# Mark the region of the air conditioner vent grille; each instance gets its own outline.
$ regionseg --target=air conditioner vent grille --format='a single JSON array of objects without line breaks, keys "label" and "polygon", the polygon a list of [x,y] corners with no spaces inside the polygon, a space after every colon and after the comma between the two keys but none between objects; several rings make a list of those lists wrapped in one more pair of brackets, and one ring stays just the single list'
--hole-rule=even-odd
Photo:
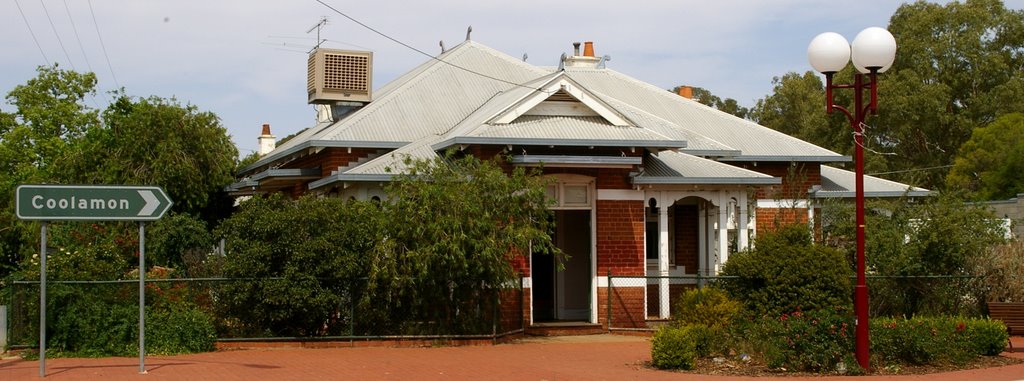
[{"label": "air conditioner vent grille", "polygon": [[369,57],[365,56],[356,56],[337,54],[325,54],[325,65],[324,88],[327,90],[356,91],[365,93],[367,90],[369,70]]},{"label": "air conditioner vent grille", "polygon": [[317,49],[310,54],[308,62],[307,89],[309,103],[322,104],[330,104],[341,101],[368,103],[371,99],[372,71],[372,52],[348,51],[332,49]]}]

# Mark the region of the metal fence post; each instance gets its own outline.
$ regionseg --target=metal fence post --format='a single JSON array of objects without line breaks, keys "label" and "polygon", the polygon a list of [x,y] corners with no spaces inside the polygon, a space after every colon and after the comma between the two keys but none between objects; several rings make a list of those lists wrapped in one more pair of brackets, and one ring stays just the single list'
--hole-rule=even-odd
[{"label": "metal fence post", "polygon": [[5,305],[0,305],[0,353],[7,347],[8,341],[8,320],[7,315],[8,307]]},{"label": "metal fence post", "polygon": [[611,270],[608,270],[607,274],[608,282],[606,294],[607,312],[607,317],[608,331],[611,331],[612,327],[612,304],[613,276]]}]

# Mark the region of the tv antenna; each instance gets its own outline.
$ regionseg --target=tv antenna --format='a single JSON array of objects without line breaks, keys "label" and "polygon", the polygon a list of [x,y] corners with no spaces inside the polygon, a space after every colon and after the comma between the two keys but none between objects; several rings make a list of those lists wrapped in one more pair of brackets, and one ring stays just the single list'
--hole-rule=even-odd
[{"label": "tv antenna", "polygon": [[326,41],[326,39],[322,40],[320,36],[320,32],[323,27],[328,24],[328,18],[325,16],[321,16],[319,22],[309,28],[306,32],[308,34],[316,30],[317,34],[316,43],[313,48],[313,50],[318,49],[322,43]]}]

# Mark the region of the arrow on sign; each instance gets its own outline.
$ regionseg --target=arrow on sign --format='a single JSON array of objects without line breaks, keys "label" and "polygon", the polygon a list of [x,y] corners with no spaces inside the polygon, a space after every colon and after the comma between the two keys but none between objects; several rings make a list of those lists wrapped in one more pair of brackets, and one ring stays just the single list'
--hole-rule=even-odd
[{"label": "arrow on sign", "polygon": [[145,204],[138,214],[138,216],[149,216],[160,206],[160,202],[151,190],[139,190],[138,192],[145,202]]}]

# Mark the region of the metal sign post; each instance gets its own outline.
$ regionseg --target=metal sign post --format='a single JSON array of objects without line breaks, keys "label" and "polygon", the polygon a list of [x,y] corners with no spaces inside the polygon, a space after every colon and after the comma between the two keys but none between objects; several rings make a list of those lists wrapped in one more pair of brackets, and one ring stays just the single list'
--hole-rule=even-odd
[{"label": "metal sign post", "polygon": [[40,306],[39,371],[40,377],[45,377],[46,337],[46,287],[47,225],[50,221],[72,220],[81,221],[139,221],[139,374],[147,373],[145,369],[145,221],[155,221],[161,219],[173,203],[162,188],[153,186],[95,185],[19,185],[16,190],[16,216],[23,220],[41,220],[40,271]]},{"label": "metal sign post", "polygon": [[45,377],[46,338],[46,268],[47,246],[47,222],[43,221],[41,225],[40,282],[40,304],[39,309],[40,313],[39,342],[39,371],[40,377]]},{"label": "metal sign post", "polygon": [[146,374],[145,365],[145,286],[145,222],[139,222],[139,245],[140,249],[139,262],[139,374]]}]

